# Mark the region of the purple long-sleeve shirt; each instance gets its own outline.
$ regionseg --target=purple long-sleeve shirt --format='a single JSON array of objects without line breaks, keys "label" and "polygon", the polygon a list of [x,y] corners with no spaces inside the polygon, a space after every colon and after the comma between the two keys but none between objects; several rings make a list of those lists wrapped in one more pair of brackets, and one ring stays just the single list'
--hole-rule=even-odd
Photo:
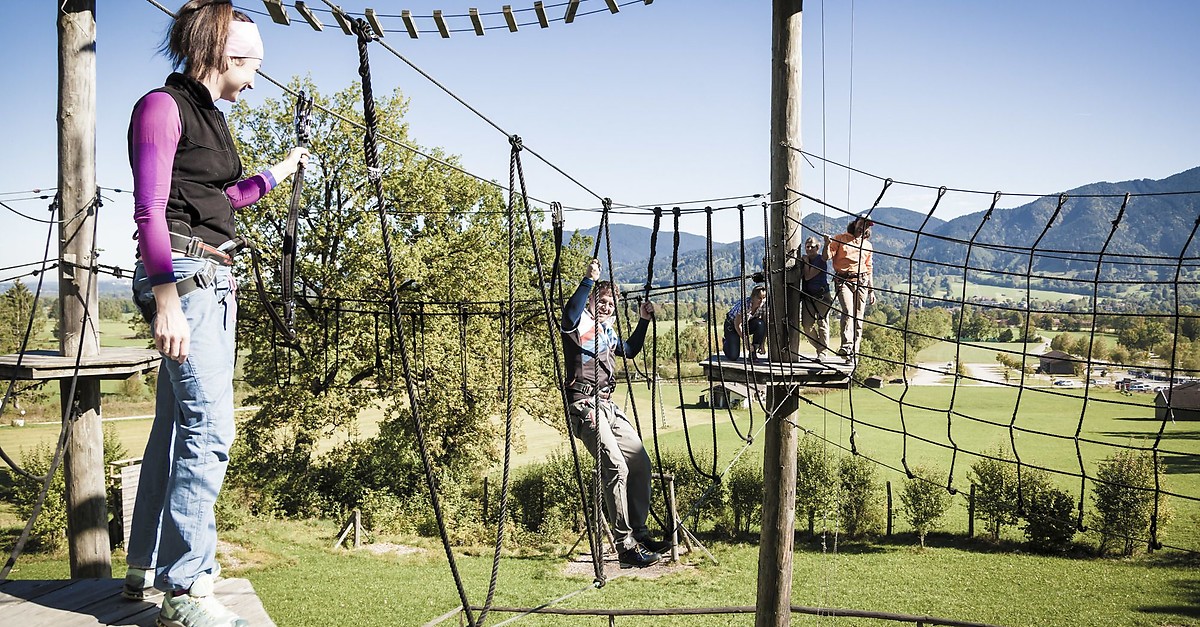
[{"label": "purple long-sleeve shirt", "polygon": [[[142,99],[133,114],[131,128],[131,158],[134,182],[134,220],[137,226],[140,255],[152,284],[174,282],[171,247],[166,217],[166,211],[175,156],[182,134],[182,127],[178,106],[170,94],[153,91]],[[234,209],[240,209],[256,202],[278,184],[268,169],[227,187],[224,191]]]}]

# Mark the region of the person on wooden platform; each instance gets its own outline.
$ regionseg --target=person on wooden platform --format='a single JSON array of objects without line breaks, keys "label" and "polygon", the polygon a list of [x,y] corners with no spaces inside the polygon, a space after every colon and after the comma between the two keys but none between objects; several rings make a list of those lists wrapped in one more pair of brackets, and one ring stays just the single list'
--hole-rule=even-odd
[{"label": "person on wooden platform", "polygon": [[875,302],[872,277],[873,247],[869,240],[873,222],[864,216],[853,218],[848,224],[846,232],[831,237],[825,236],[825,259],[829,261],[834,275],[834,285],[841,310],[841,347],[838,353],[843,356],[847,365],[855,365],[861,342],[866,306]]},{"label": "person on wooden platform", "polygon": [[765,353],[765,343],[767,331],[766,315],[768,310],[766,286],[756,285],[749,296],[735,303],[726,316],[723,328],[722,348],[724,356],[728,359],[735,360],[741,358],[741,349],[749,336],[747,359],[752,361]]},{"label": "person on wooden platform", "polygon": [[599,460],[605,503],[622,567],[648,567],[661,559],[660,553],[670,549],[670,543],[653,540],[646,524],[650,509],[652,489],[650,459],[636,430],[619,407],[610,400],[616,385],[615,356],[634,357],[640,352],[655,308],[648,300],[640,304],[638,324],[628,339],[622,342],[614,327],[619,295],[616,285],[609,281],[600,281],[600,262],[593,258],[574,293],[564,306],[561,320],[566,368],[569,423],[573,436],[579,438],[592,456]]},{"label": "person on wooden platform", "polygon": [[144,454],[129,543],[124,597],[143,598],[151,583],[165,594],[157,624],[169,627],[235,627],[247,624],[213,596],[213,580],[217,573],[214,506],[224,478],[235,433],[233,397],[236,310],[236,284],[232,272],[235,210],[251,205],[306,162],[308,150],[295,147],[284,161],[246,179],[224,115],[214,104],[220,99],[235,103],[243,90],[251,88],[263,57],[263,45],[256,26],[228,0],[190,0],[179,9],[162,49],[178,71],[168,76],[165,85],[144,95],[133,109],[128,138],[134,182],[134,211],[139,253],[134,282],[134,299],[151,325],[155,346],[164,356],[158,378],[155,418]]},{"label": "person on wooden platform", "polygon": [[804,243],[803,253],[800,257],[801,279],[801,331],[815,350],[817,359],[824,359],[829,350],[829,335],[828,318],[832,303],[830,290],[828,265],[821,245],[815,237],[808,237]]}]

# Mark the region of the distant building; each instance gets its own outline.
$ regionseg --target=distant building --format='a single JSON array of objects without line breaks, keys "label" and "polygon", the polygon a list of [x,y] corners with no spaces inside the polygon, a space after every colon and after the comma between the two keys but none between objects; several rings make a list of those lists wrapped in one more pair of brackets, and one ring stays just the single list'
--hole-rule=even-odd
[{"label": "distant building", "polygon": [[745,384],[734,382],[717,382],[702,395],[699,403],[703,406],[708,405],[708,399],[711,398],[712,406],[717,409],[739,409],[746,406],[746,402],[751,393]]},{"label": "distant building", "polygon": [[[1200,380],[1177,385],[1157,392],[1155,397],[1156,415],[1156,420],[1200,420]],[[1170,402],[1168,407],[1168,393]]]},{"label": "distant building", "polygon": [[1044,374],[1074,374],[1075,370],[1075,363],[1079,359],[1063,351],[1053,350],[1040,356],[1038,372]]}]

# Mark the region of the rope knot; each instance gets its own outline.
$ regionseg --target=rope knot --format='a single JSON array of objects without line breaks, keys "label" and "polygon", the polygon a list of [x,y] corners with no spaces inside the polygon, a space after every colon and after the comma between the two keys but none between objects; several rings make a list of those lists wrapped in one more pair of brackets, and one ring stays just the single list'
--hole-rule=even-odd
[{"label": "rope knot", "polygon": [[510,144],[515,152],[519,152],[523,149],[523,145],[521,137],[515,134],[514,134],[509,137]]}]

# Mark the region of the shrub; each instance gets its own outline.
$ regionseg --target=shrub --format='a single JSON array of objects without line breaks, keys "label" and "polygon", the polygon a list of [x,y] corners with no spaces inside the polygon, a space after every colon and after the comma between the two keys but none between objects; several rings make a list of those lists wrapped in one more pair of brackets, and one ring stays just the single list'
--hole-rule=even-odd
[{"label": "shrub", "polygon": [[949,492],[940,482],[939,472],[919,466],[912,468],[914,477],[906,480],[900,495],[901,504],[905,514],[905,518],[917,533],[921,547],[925,548],[925,539],[929,531],[938,527],[941,519],[949,507],[951,501]]},{"label": "shrub", "polygon": [[1001,446],[990,453],[992,457],[982,457],[972,465],[967,478],[976,486],[975,497],[975,511],[977,516],[984,521],[992,540],[998,540],[1002,526],[1016,524],[1019,495],[1016,468],[1005,448]]},{"label": "shrub", "polygon": [[1075,502],[1072,496],[1062,489],[1047,485],[1032,491],[1026,504],[1024,514],[1024,532],[1031,548],[1043,552],[1062,552],[1068,549],[1076,530],[1076,526],[1073,516]]},{"label": "shrub", "polygon": [[[1096,486],[1092,495],[1094,502],[1093,525],[1100,534],[1099,554],[1104,555],[1115,547],[1120,547],[1122,556],[1134,555],[1137,539],[1146,537],[1156,505],[1155,487],[1157,474],[1157,484],[1162,490],[1165,480],[1163,464],[1159,462],[1156,469],[1153,457],[1146,451],[1118,450],[1100,463],[1096,476]],[[1165,524],[1165,495],[1158,494],[1157,498],[1160,515],[1158,522],[1159,531]]]},{"label": "shrub", "polygon": [[733,468],[728,482],[729,496],[728,500],[733,519],[733,533],[750,532],[753,525],[761,524],[761,519],[764,490],[763,469],[761,465],[744,463]]},{"label": "shrub", "polygon": [[151,389],[147,387],[145,378],[139,373],[135,373],[122,381],[121,386],[121,395],[131,400],[141,400],[151,398]]},{"label": "shrub", "polygon": [[876,472],[874,463],[861,456],[851,455],[842,458],[839,464],[838,471],[839,478],[838,507],[839,521],[844,534],[851,538],[863,537],[878,531],[881,518],[879,510],[879,486],[875,477]]},{"label": "shrub", "polygon": [[[38,517],[31,531],[31,537],[36,547],[52,550],[59,547],[66,538],[67,523],[64,465],[60,463],[51,483]],[[42,483],[20,477],[14,477],[15,483],[12,490],[12,500],[18,515],[27,520],[32,514],[34,506],[43,487]],[[40,443],[22,457],[22,466],[34,475],[44,475],[49,471],[55,448],[47,443]],[[127,452],[120,442],[113,427],[105,425],[103,429],[103,455],[105,466],[110,462],[127,457]],[[116,502],[110,493],[107,499],[110,518],[114,514],[113,507]]]},{"label": "shrub", "polygon": [[[556,452],[543,462],[530,465],[520,470],[512,481],[509,503],[511,519],[526,531],[545,534],[572,528],[580,502],[573,461],[569,455]],[[494,524],[498,509],[498,494],[494,493],[489,498],[489,524]],[[492,484],[498,486],[499,481]]]},{"label": "shrub", "polygon": [[[714,484],[712,480],[695,467],[699,465],[707,473],[711,473],[711,468],[705,468],[706,462],[711,462],[711,453],[701,449],[695,449],[695,465],[686,451],[661,451],[661,472],[675,475],[676,507],[679,515],[693,532],[698,531],[706,522],[710,527],[717,520],[725,508],[726,488],[723,484]],[[658,512],[665,524],[665,497],[655,484],[652,506],[652,512]],[[651,455],[652,463],[656,462],[655,457]]]},{"label": "shrub", "polygon": [[811,436],[806,436],[799,439],[797,455],[796,503],[797,516],[807,516],[810,533],[814,531],[815,519],[826,519],[834,515],[833,507],[835,487],[834,468],[828,453],[819,439]]}]

